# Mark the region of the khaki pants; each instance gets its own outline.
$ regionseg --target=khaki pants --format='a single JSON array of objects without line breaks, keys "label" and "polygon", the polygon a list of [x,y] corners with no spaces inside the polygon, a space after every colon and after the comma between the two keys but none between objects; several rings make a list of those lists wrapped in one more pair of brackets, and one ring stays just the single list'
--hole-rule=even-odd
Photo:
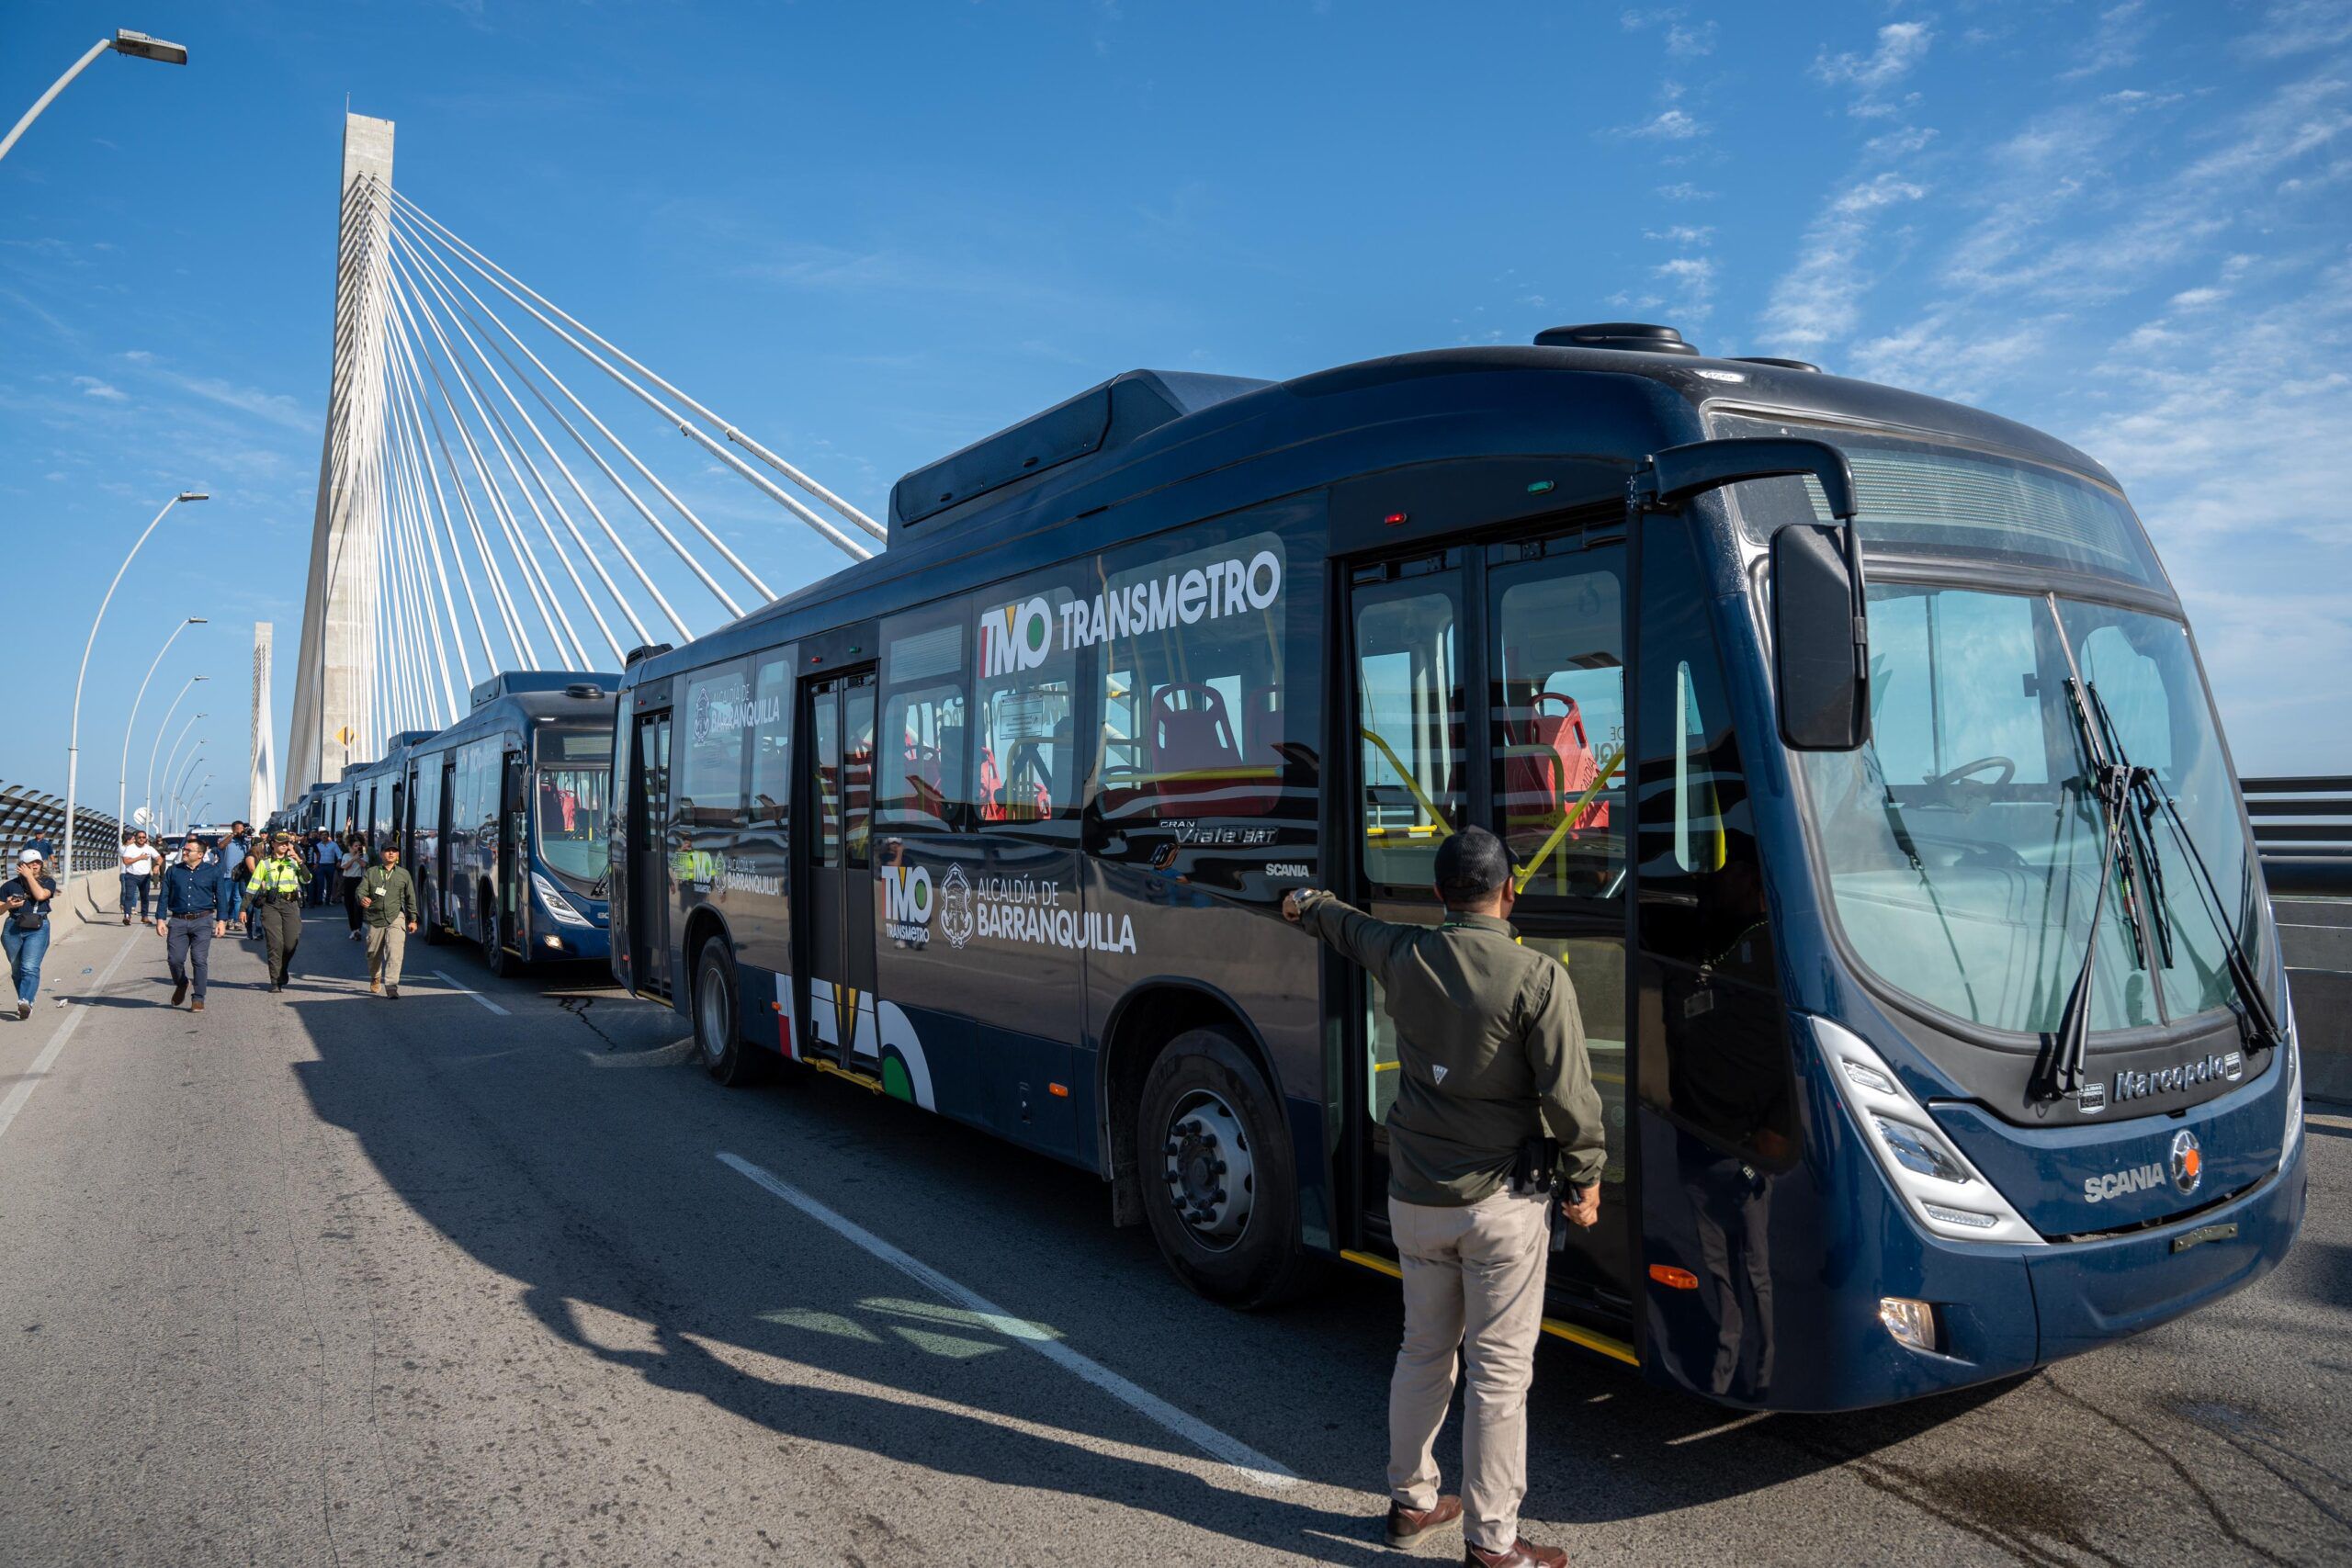
[{"label": "khaki pants", "polygon": [[366,942],[370,978],[395,988],[400,984],[407,933],[403,924],[398,919],[387,924],[368,926]]},{"label": "khaki pants", "polygon": [[1457,1348],[1466,1363],[1462,1495],[1466,1540],[1486,1551],[1505,1551],[1516,1541],[1526,1474],[1526,1404],[1542,1318],[1550,1200],[1547,1195],[1515,1196],[1505,1188],[1464,1208],[1421,1206],[1390,1199],[1392,1230],[1401,1262],[1406,1324],[1391,1388],[1389,1483],[1393,1500],[1420,1510],[1435,1506],[1441,1475],[1432,1451],[1454,1387]]}]

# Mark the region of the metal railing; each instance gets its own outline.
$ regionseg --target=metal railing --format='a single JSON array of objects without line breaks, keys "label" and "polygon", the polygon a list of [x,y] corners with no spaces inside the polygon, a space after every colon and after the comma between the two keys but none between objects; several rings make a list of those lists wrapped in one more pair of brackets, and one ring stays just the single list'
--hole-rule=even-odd
[{"label": "metal railing", "polygon": [[2314,775],[2241,779],[2266,880],[2274,896],[2352,897],[2352,776]]},{"label": "metal railing", "polygon": [[[38,842],[53,860],[62,853],[66,807],[61,796],[0,784],[0,852],[5,852],[5,866],[13,867],[17,853],[26,844]],[[122,832],[114,817],[78,807],[75,810],[74,873],[77,876],[104,871],[119,865]],[[11,873],[0,868],[0,877]]]}]

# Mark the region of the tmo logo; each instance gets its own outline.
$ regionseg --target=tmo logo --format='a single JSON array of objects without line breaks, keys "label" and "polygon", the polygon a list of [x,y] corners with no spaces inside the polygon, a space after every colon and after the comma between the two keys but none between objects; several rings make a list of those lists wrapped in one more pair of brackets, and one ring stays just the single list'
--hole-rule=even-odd
[{"label": "tmo logo", "polygon": [[985,612],[980,620],[981,673],[988,678],[1031,671],[1043,663],[1051,649],[1053,612],[1048,601],[1041,596]]},{"label": "tmo logo", "polygon": [[935,900],[931,876],[925,866],[900,866],[882,867],[886,904],[885,920],[892,926],[928,926],[933,918]]}]

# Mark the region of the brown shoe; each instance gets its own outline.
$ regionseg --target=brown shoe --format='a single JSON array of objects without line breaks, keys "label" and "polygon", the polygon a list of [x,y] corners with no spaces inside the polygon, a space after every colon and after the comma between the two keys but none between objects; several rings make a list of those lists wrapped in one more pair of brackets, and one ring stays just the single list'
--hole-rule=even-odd
[{"label": "brown shoe", "polygon": [[1458,1495],[1441,1495],[1433,1506],[1425,1510],[1417,1510],[1392,1500],[1385,1523],[1387,1543],[1394,1548],[1408,1550],[1435,1531],[1459,1523],[1462,1516],[1462,1504]]},{"label": "brown shoe", "polygon": [[370,994],[381,996],[383,990],[382,983],[379,980],[370,979]]},{"label": "brown shoe", "polygon": [[1564,1549],[1536,1545],[1521,1537],[1507,1551],[1494,1554],[1465,1543],[1464,1568],[1567,1568],[1568,1557]]},{"label": "brown shoe", "polygon": [[170,1005],[176,1007],[182,1004],[186,999],[188,987],[187,982],[183,980],[175,983]]},{"label": "brown shoe", "polygon": [[198,998],[190,1004],[190,1011],[199,1011],[204,1010],[205,1005],[203,999]]}]

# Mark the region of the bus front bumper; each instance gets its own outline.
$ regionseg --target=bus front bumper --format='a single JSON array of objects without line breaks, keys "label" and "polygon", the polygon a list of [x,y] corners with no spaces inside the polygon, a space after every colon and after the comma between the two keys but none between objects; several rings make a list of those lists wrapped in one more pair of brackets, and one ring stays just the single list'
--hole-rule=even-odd
[{"label": "bus front bumper", "polygon": [[2027,1255],[2039,1332],[2039,1363],[2048,1364],[2165,1323],[2255,1282],[2283,1258],[2300,1228],[2306,1201],[2306,1150],[2299,1145],[2289,1163],[2236,1198],[2165,1225],[2125,1235],[2055,1245]]}]

